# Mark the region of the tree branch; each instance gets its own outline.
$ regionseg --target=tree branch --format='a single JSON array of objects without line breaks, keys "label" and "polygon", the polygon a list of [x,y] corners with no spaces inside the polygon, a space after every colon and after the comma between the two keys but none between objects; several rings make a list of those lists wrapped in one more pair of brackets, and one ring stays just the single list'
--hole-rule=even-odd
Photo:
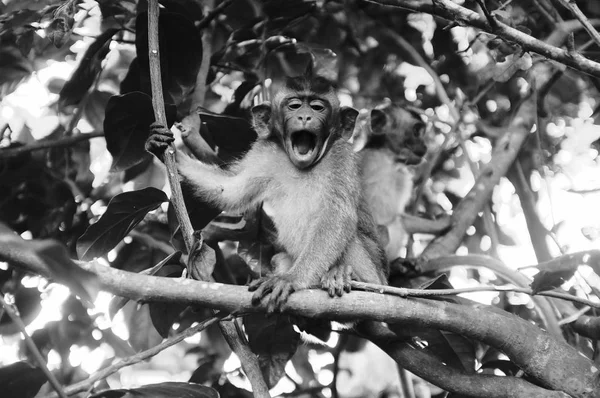
[{"label": "tree branch", "polygon": [[358,290],[395,295],[403,298],[412,297],[431,297],[448,296],[476,292],[514,292],[526,294],[532,296],[539,295],[561,299],[586,305],[595,308],[600,309],[600,303],[595,302],[563,292],[551,291],[533,292],[531,288],[506,286],[476,286],[464,288],[446,289],[420,289],[402,288],[355,281],[351,281],[351,287]]},{"label": "tree branch", "polygon": [[[500,349],[522,370],[551,389],[563,391],[575,397],[585,398],[600,393],[594,379],[599,375],[598,368],[574,348],[544,332],[531,323],[512,314],[499,311],[490,311],[487,306],[466,306],[442,301],[400,297],[355,291],[340,298],[331,299],[324,290],[303,290],[293,294],[283,309],[285,313],[310,318],[322,318],[344,322],[351,320],[368,320],[407,324],[453,332]],[[108,292],[135,300],[192,303],[224,311],[241,313],[252,312],[266,312],[266,306],[254,306],[251,302],[252,294],[246,287],[163,277],[150,276],[122,271],[91,262],[81,264],[83,268],[96,274],[101,287]],[[46,268],[34,254],[26,251],[12,251],[7,247],[12,243],[0,241],[0,261],[5,261],[37,273],[47,273]]]},{"label": "tree branch", "polygon": [[[65,388],[66,395],[72,395],[89,390],[96,382],[105,378],[115,373],[122,368],[141,362],[154,356],[166,349],[200,332],[211,325],[222,320],[226,314],[220,313],[167,339],[155,346],[125,358],[103,369],[98,371],[85,380],[69,386]],[[56,394],[49,394],[43,398],[55,398]]]},{"label": "tree branch", "polygon": [[[163,125],[167,125],[162,88],[161,78],[158,29],[159,29],[159,9],[158,0],[148,0],[148,24],[149,58],[152,92],[152,102],[156,120]],[[270,398],[269,391],[259,366],[258,359],[241,339],[238,333],[236,326],[233,322],[220,322],[219,326],[223,336],[233,351],[239,358],[243,369],[247,376],[256,397],[263,398]],[[175,148],[173,144],[165,152],[165,164],[172,194],[171,199],[189,255],[194,244],[193,229],[183,198],[175,157]],[[188,263],[188,277],[192,274]]]},{"label": "tree branch", "polygon": [[558,0],[565,8],[569,9],[574,16],[579,20],[584,28],[597,45],[600,46],[600,34],[593,26],[574,0]]},{"label": "tree branch", "polygon": [[470,374],[443,364],[431,352],[417,349],[406,342],[399,341],[385,328],[380,325],[370,323],[365,331],[365,336],[377,345],[403,367],[420,377],[431,382],[443,389],[464,396],[495,398],[511,397],[516,398],[567,398],[568,394],[558,391],[552,391],[535,385],[521,378],[508,376],[500,377],[483,374]]},{"label": "tree branch", "polygon": [[0,148],[0,159],[14,157],[31,152],[44,149],[63,147],[71,146],[79,142],[92,139],[92,138],[103,137],[105,133],[99,132],[94,132],[86,134],[81,133],[76,135],[55,140],[41,140],[32,144],[17,147],[5,148]]},{"label": "tree branch", "polygon": [[[162,88],[158,30],[159,26],[159,9],[158,0],[150,0],[148,3],[148,25],[149,57],[149,65],[151,82],[152,102],[156,121],[162,125],[167,126],[167,122]],[[164,160],[167,170],[167,174],[172,194],[171,198],[176,215],[179,222],[186,248],[190,250],[193,244],[193,230],[184,201],[176,165],[175,154],[175,148],[173,144],[165,152]]]},{"label": "tree branch", "polygon": [[473,27],[518,44],[526,51],[534,52],[547,58],[564,64],[572,68],[596,77],[600,77],[600,64],[577,53],[571,53],[566,50],[550,45],[523,32],[509,26],[498,20],[495,29],[491,27],[488,21],[475,12],[467,9],[449,0],[432,0],[432,3],[426,3],[419,0],[365,0],[371,3],[407,9],[412,11],[423,12],[457,23]]}]

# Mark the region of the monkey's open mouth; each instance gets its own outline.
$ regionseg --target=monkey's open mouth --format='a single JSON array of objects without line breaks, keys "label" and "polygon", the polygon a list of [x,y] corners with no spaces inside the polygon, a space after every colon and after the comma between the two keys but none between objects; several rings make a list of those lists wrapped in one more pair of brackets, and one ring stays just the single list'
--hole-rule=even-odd
[{"label": "monkey's open mouth", "polygon": [[299,131],[294,133],[293,132],[291,139],[293,148],[296,153],[301,156],[310,156],[315,148],[316,146],[316,135],[308,131]]}]

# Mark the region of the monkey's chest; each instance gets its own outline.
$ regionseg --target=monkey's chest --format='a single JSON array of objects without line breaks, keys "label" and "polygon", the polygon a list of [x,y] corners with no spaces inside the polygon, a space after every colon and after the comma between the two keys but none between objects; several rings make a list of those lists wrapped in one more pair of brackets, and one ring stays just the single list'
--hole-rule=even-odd
[{"label": "monkey's chest", "polygon": [[322,192],[311,190],[310,184],[296,184],[295,186],[283,187],[271,198],[266,199],[263,206],[265,211],[272,219],[277,229],[277,238],[278,242],[288,254],[295,258],[300,254],[314,232],[315,225],[322,216],[321,212],[325,209],[323,202],[323,197]]}]

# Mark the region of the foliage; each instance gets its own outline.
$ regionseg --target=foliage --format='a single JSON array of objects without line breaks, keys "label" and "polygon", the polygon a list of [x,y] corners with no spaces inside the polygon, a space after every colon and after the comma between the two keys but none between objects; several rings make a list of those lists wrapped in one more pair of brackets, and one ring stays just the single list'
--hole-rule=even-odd
[{"label": "foliage", "polygon": [[[176,147],[220,168],[243,154],[257,137],[248,120],[251,104],[268,99],[284,76],[301,74],[309,64],[339,86],[341,102],[362,110],[353,141],[356,151],[387,138],[397,168],[413,176],[415,186],[405,215],[392,203],[394,221],[380,226],[384,238],[396,240],[399,227],[408,243],[401,259],[392,259],[391,287],[419,288],[427,298],[475,310],[483,304],[507,323],[487,328],[514,328],[515,339],[491,344],[468,333],[476,317],[460,319],[458,329],[438,329],[426,324],[390,324],[393,335],[440,366],[443,370],[399,378],[396,364],[356,336],[360,328],[333,333],[326,345],[300,344],[299,329],[328,339],[329,323],[283,314],[266,318],[262,313],[240,316],[239,334],[258,358],[258,366],[273,394],[289,393],[347,397],[402,393],[408,398],[443,394],[436,384],[458,396],[469,395],[469,382],[452,387],[453,376],[504,375],[506,384],[525,382],[525,392],[560,390],[583,397],[588,375],[567,380],[569,369],[551,369],[551,380],[525,374],[520,359],[505,355],[521,343],[512,313],[547,330],[556,342],[597,367],[599,255],[593,249],[600,238],[598,155],[600,148],[598,64],[600,45],[581,23],[600,17],[596,1],[579,4],[586,19],[547,0],[509,2],[469,0],[460,5],[446,0],[426,1],[198,0],[163,0],[159,22],[161,80],[169,127],[178,132]],[[174,302],[168,292],[151,290],[145,302],[97,292],[110,289],[86,263],[164,278],[191,278],[240,285],[269,270],[275,231],[262,208],[241,215],[224,213],[194,198],[183,185],[183,194],[197,235],[191,255],[186,253],[178,221],[165,189],[165,170],[143,147],[154,118],[149,60],[147,2],[131,0],[5,1],[0,5],[0,291],[8,300],[0,316],[1,349],[12,348],[13,356],[0,359],[0,390],[16,397],[51,394],[39,357],[13,336],[25,330],[6,313],[14,305],[47,366],[69,394],[95,397],[248,396],[249,381],[217,328],[209,326],[198,339],[181,341],[143,365],[144,354],[215,314],[202,303]],[[542,57],[527,40],[535,38],[569,55],[570,68]],[[461,297],[436,295],[445,289],[486,287],[499,290]],[[423,357],[399,364],[416,374]],[[129,375],[113,361],[119,357],[132,366]],[[520,40],[507,40],[506,27],[517,30]],[[89,374],[107,367],[111,372],[92,380]],[[568,300],[527,295],[536,293],[557,295]],[[158,374],[159,384],[141,385]],[[413,131],[408,127],[416,119],[423,122]],[[502,396],[498,389],[485,395]],[[381,347],[389,343],[371,339]]]}]

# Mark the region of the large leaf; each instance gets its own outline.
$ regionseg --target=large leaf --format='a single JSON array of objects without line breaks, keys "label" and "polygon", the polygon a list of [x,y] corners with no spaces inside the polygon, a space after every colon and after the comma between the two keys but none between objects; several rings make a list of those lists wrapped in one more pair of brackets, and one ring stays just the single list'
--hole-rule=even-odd
[{"label": "large leaf", "polygon": [[92,395],[91,398],[164,398],[168,397],[189,398],[219,398],[219,394],[212,388],[197,384],[176,382],[166,382],[164,383],[147,385],[133,389],[122,389],[108,390]]},{"label": "large leaf", "polygon": [[62,47],[70,38],[74,23],[75,9],[75,2],[65,2],[56,8],[53,14],[53,18],[49,26],[45,30],[47,38],[58,48]]},{"label": "large leaf", "polygon": [[277,315],[268,317],[263,314],[248,314],[244,319],[244,324],[251,350],[258,356],[260,368],[269,388],[273,387],[281,378],[285,372],[285,365],[295,353],[300,341],[300,335],[294,331],[293,326],[287,317]]},{"label": "large leaf", "polygon": [[[202,40],[201,35],[194,25],[192,21],[182,14],[169,12],[161,12],[159,20],[159,43],[161,70],[163,88],[167,102],[179,104],[195,86],[196,79],[202,60]],[[141,13],[136,20],[136,50],[141,82],[146,80],[149,75],[148,36],[148,18],[147,13]]]},{"label": "large leaf", "polygon": [[252,143],[256,140],[257,136],[251,125],[247,120],[242,118],[219,114],[203,109],[199,112],[202,123],[206,124],[207,129],[201,130],[201,133],[209,135],[204,137],[207,141],[212,142],[219,146],[220,150],[224,150],[233,154],[240,154],[247,151]]},{"label": "large leaf", "polygon": [[5,367],[0,368],[0,390],[5,397],[16,397],[27,398],[35,396],[43,384],[47,381],[46,377],[41,369],[32,366],[25,362],[18,362]]},{"label": "large leaf", "polygon": [[[140,92],[133,92],[122,95],[111,97],[106,107],[104,123],[104,130],[107,147],[113,158],[111,171],[119,171],[127,169],[140,163],[151,156],[145,150],[144,146],[149,134],[149,125],[155,121],[151,98],[147,94]],[[167,104],[166,108],[168,125],[172,124],[176,115],[176,107]]]},{"label": "large leaf", "polygon": [[60,92],[60,97],[59,102],[61,106],[77,105],[83,98],[96,79],[98,75],[102,70],[101,64],[104,59],[110,50],[109,46],[113,35],[120,30],[116,28],[111,28],[99,35],[94,42],[90,44],[78,66],[69,80],[65,84]]},{"label": "large leaf", "polygon": [[142,220],[148,212],[155,209],[168,199],[165,193],[155,188],[146,188],[141,190],[123,193],[116,196],[109,202],[106,212],[102,216],[96,223],[91,225],[82,236],[78,239],[77,246],[77,252],[81,260],[90,260],[94,258],[105,254],[113,248],[119,242]]},{"label": "large leaf", "polygon": [[58,282],[63,283],[73,290],[73,292],[89,302],[93,302],[99,290],[99,284],[96,275],[79,267],[70,257],[65,246],[59,242],[51,239],[41,240],[33,240],[27,241],[23,239],[3,224],[0,223],[0,253],[6,253],[6,256],[0,256],[0,260],[11,262],[11,253],[27,253],[27,262],[36,267],[42,275],[50,276]]},{"label": "large leaf", "polygon": [[32,67],[30,63],[21,53],[18,47],[3,45],[0,48],[0,100],[5,96],[13,92],[17,88],[18,84],[31,74],[32,70]]},{"label": "large leaf", "polygon": [[124,319],[129,333],[129,343],[133,349],[137,352],[143,351],[155,346],[161,342],[162,338],[153,325],[150,314],[148,304],[139,305],[135,302],[131,301],[126,304],[122,310],[124,315]]}]

